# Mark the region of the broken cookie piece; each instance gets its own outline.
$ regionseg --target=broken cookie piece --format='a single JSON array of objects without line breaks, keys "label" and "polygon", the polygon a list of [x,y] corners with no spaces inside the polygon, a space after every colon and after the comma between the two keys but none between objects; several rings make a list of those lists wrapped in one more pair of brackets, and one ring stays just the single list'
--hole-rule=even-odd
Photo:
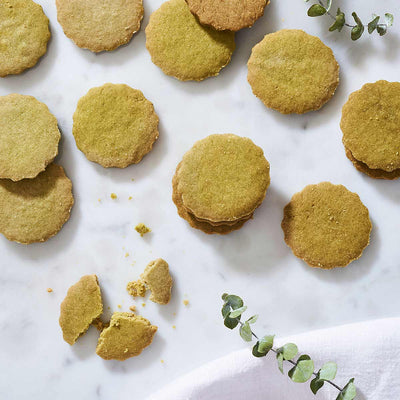
[{"label": "broken cookie piece", "polygon": [[143,281],[141,280],[137,280],[139,281],[133,281],[128,283],[127,286],[127,290],[129,294],[133,297],[139,297],[137,296],[144,297],[146,292],[146,287]]},{"label": "broken cookie piece", "polygon": [[135,229],[140,235],[142,237],[146,234],[150,232],[152,230],[145,225],[146,224],[140,223],[135,227]]},{"label": "broken cookie piece", "polygon": [[122,361],[140,354],[142,350],[151,344],[154,336],[158,328],[154,326],[146,319],[131,313],[123,312],[115,312],[112,316],[109,327],[103,330],[100,336],[96,350],[96,353],[105,360],[110,360],[112,359]]},{"label": "broken cookie piece", "polygon": [[156,260],[149,263],[141,276],[141,278],[151,291],[152,292],[150,298],[151,301],[161,304],[168,304],[170,300],[171,296],[172,282],[172,278],[169,272],[169,267],[167,262],[160,258]]},{"label": "broken cookie piece", "polygon": [[60,314],[59,323],[63,333],[64,340],[72,346],[78,338],[86,332],[92,322],[98,318],[103,313],[103,307],[100,289],[96,275],[85,275],[78,282],[69,288],[67,294],[60,307]]}]

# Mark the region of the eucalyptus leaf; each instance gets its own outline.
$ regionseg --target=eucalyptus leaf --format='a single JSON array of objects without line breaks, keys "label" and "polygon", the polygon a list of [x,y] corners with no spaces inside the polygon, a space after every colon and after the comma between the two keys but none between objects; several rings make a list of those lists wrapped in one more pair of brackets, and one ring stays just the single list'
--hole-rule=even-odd
[{"label": "eucalyptus leaf", "polygon": [[312,380],[311,380],[310,384],[310,388],[314,395],[323,387],[324,383],[324,381],[320,379],[319,380],[319,375]]},{"label": "eucalyptus leaf", "polygon": [[337,371],[337,367],[336,363],[332,362],[326,362],[322,367],[319,372],[320,379],[325,380],[331,380],[335,379]]},{"label": "eucalyptus leaf", "polygon": [[239,318],[237,318],[233,319],[228,316],[224,319],[224,324],[227,328],[232,329],[236,328],[239,323]]},{"label": "eucalyptus leaf", "polygon": [[313,17],[321,16],[327,13],[327,12],[326,8],[319,4],[313,4],[308,10],[308,16]]},{"label": "eucalyptus leaf", "polygon": [[340,32],[343,28],[345,24],[345,15],[338,7],[336,18],[334,23],[330,26],[329,31],[332,31],[330,32],[337,30]]},{"label": "eucalyptus leaf", "polygon": [[354,378],[352,378],[347,384],[342,391],[341,391],[336,399],[337,400],[353,400],[356,396],[357,393],[356,388],[353,382],[354,382]]},{"label": "eucalyptus leaf", "polygon": [[243,307],[244,304],[242,299],[238,296],[234,295],[227,295],[224,300],[225,302],[231,306],[233,310]]},{"label": "eucalyptus leaf", "polygon": [[356,25],[356,26],[353,27],[351,31],[351,39],[354,41],[358,40],[362,35],[364,31],[364,28],[365,27]]},{"label": "eucalyptus leaf", "polygon": [[282,347],[282,351],[283,357],[285,360],[290,360],[294,358],[298,353],[298,348],[295,344],[291,343],[287,343]]},{"label": "eucalyptus leaf", "polygon": [[248,319],[247,322],[250,324],[254,324],[258,319],[258,315],[254,315]]},{"label": "eucalyptus leaf", "polygon": [[377,28],[377,32],[378,32],[380,36],[384,36],[387,32],[387,25],[385,24],[378,24]]},{"label": "eucalyptus leaf", "polygon": [[298,358],[296,365],[288,372],[289,377],[295,382],[302,383],[306,382],[310,379],[313,374],[314,370],[314,363],[308,355],[303,355]]},{"label": "eucalyptus leaf", "polygon": [[371,34],[372,34],[377,27],[378,23],[380,19],[379,15],[378,17],[377,15],[372,21],[368,23],[368,33]]},{"label": "eucalyptus leaf", "polygon": [[265,335],[267,336],[263,336],[259,342],[258,349],[259,352],[266,355],[272,348],[273,347],[274,339],[274,335]]},{"label": "eucalyptus leaf", "polygon": [[230,318],[236,318],[240,316],[247,310],[247,306],[243,306],[241,307],[236,309],[229,314]]},{"label": "eucalyptus leaf", "polygon": [[253,356],[258,357],[263,357],[267,355],[265,354],[263,354],[258,351],[259,341],[257,341],[257,342],[253,347],[252,352]]},{"label": "eucalyptus leaf", "polygon": [[248,322],[245,322],[240,328],[240,335],[244,341],[250,342],[252,339],[252,332],[250,326]]},{"label": "eucalyptus leaf", "polygon": [[225,303],[223,306],[221,311],[222,313],[223,318],[225,318],[229,315],[231,310],[231,306],[229,304]]},{"label": "eucalyptus leaf", "polygon": [[283,355],[282,353],[278,353],[276,357],[277,358],[278,366],[278,367],[282,374],[284,374],[283,367],[283,359],[284,361]]},{"label": "eucalyptus leaf", "polygon": [[389,28],[390,27],[392,26],[394,21],[394,17],[393,15],[389,13],[385,13],[385,16],[386,24]]}]

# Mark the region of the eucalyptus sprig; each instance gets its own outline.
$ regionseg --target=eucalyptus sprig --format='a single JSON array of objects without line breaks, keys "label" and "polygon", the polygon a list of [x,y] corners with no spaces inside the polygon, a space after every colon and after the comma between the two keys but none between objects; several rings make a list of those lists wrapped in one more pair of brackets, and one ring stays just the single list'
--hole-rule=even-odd
[{"label": "eucalyptus sprig", "polygon": [[288,375],[293,382],[304,383],[313,378],[310,382],[310,389],[315,394],[323,387],[325,383],[329,384],[336,388],[339,393],[335,400],[353,400],[356,396],[356,388],[354,384],[354,378],[350,379],[346,385],[341,387],[332,381],[336,378],[337,366],[334,362],[327,362],[317,371],[314,370],[314,363],[308,354],[299,355],[298,348],[294,343],[288,343],[278,348],[274,347],[274,335],[266,335],[261,338],[254,333],[250,326],[258,320],[258,315],[254,315],[243,322],[242,315],[247,309],[243,301],[239,296],[233,295],[229,295],[225,293],[221,296],[223,301],[222,314],[224,321],[224,325],[230,329],[234,329],[239,325],[240,336],[247,342],[253,341],[253,337],[257,341],[253,347],[252,354],[256,357],[264,357],[270,352],[275,353],[279,370],[284,374],[284,363],[291,364],[291,368],[288,372]]},{"label": "eucalyptus sprig", "polygon": [[[318,3],[313,4],[308,10],[308,16],[312,17],[316,17],[324,15],[328,15],[334,22],[329,29],[330,32],[337,30],[340,32],[344,26],[351,28],[351,39],[355,41],[361,37],[367,28],[368,33],[371,34],[375,31],[381,36],[386,35],[388,28],[392,26],[394,21],[394,16],[389,13],[385,13],[384,22],[380,22],[381,17],[375,14],[372,15],[372,20],[365,26],[355,11],[352,14],[355,24],[350,24],[346,22],[346,17],[344,11],[343,13],[339,7],[335,15],[331,12],[333,0],[325,0],[327,1],[318,0]],[[310,0],[304,0],[307,2]]]}]

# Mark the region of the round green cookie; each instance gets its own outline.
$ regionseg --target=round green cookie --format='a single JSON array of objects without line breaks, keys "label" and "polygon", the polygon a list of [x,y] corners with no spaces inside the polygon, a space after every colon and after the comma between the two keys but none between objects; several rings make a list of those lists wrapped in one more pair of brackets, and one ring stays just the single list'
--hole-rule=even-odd
[{"label": "round green cookie", "polygon": [[29,68],[33,67],[38,61],[47,51],[47,44],[50,38],[49,21],[43,11],[42,7],[31,0],[0,0],[0,77],[4,77],[12,74],[18,74]]},{"label": "round green cookie", "polygon": [[73,133],[78,148],[85,154],[88,159],[105,167],[113,167],[124,168],[132,164],[139,163],[144,156],[149,152],[159,135],[158,126],[159,119],[154,110],[153,104],[145,98],[141,91],[133,89],[126,85],[109,83],[99,87],[93,88],[83,97],[79,100],[78,105],[73,117]]},{"label": "round green cookie", "polygon": [[185,0],[168,0],[162,6],[151,15],[149,23],[146,29],[146,46],[150,53],[153,63],[162,69],[164,73],[184,81],[189,80],[195,80],[199,81],[209,77],[218,75],[221,69],[227,65],[235,48],[234,33],[226,31],[217,31],[210,27],[202,26],[190,10]]},{"label": "round green cookie", "polygon": [[48,107],[31,96],[27,96],[18,94],[12,94],[0,97],[0,178],[5,178],[17,181],[27,178],[35,178],[40,172],[44,171],[47,165],[52,162],[58,153],[58,144],[61,136],[58,127],[57,121],[54,115],[50,113]]}]

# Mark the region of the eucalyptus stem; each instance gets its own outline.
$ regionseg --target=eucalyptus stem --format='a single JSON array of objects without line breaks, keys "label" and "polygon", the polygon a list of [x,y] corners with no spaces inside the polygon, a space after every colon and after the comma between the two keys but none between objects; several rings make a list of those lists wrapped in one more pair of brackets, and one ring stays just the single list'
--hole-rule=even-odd
[{"label": "eucalyptus stem", "polygon": [[[334,387],[340,392],[344,391],[343,390],[343,388],[342,388],[330,380],[325,380],[325,382],[330,384]],[[298,365],[296,364],[298,363],[292,360],[284,360],[294,366]],[[251,329],[251,334],[258,342],[259,338]],[[272,348],[269,350],[276,354],[278,354],[277,350],[273,348]],[[318,375],[318,373],[314,371],[313,374],[316,378]],[[242,326],[245,324],[241,321],[239,321],[239,324]]]},{"label": "eucalyptus stem", "polygon": [[335,362],[327,362],[316,372],[313,361],[308,354],[299,355],[297,346],[292,343],[287,343],[278,348],[274,348],[274,335],[266,335],[260,338],[249,326],[258,320],[258,315],[253,315],[244,322],[241,320],[242,316],[247,309],[242,300],[239,296],[224,294],[222,297],[223,301],[222,314],[225,326],[232,330],[240,326],[239,330],[240,336],[247,342],[251,342],[254,338],[257,341],[252,350],[252,354],[256,357],[264,357],[270,352],[274,353],[277,359],[278,367],[282,374],[284,373],[283,363],[285,361],[294,366],[288,371],[288,375],[293,382],[304,383],[310,380],[310,389],[315,394],[327,383],[339,391],[336,400],[353,400],[356,396],[356,388],[354,384],[354,378],[350,379],[346,385],[341,387],[332,381],[336,378],[337,366]]}]

